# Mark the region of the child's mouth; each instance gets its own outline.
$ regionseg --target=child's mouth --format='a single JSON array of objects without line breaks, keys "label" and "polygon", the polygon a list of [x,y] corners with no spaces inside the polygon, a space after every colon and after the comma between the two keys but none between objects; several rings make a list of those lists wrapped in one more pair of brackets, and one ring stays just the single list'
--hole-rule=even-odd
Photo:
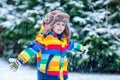
[{"label": "child's mouth", "polygon": [[63,31],[60,29],[58,29],[58,31]]}]

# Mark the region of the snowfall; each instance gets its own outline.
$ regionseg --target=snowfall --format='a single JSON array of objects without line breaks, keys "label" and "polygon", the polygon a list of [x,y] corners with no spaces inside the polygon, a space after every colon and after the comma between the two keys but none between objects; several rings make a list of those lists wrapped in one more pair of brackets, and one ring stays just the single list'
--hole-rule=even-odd
[{"label": "snowfall", "polygon": [[[37,80],[37,78],[36,67],[29,66],[27,65],[23,65],[15,72],[11,70],[10,70],[9,66],[9,62],[3,58],[0,58],[0,80]],[[94,73],[89,74],[91,73],[83,73],[85,74],[81,73],[76,73],[70,72],[69,75],[69,79],[67,80],[120,80],[120,74],[94,74],[96,73],[92,74]]]},{"label": "snowfall", "polygon": [[[0,80],[37,80],[37,75],[36,68],[35,66],[23,65],[15,72],[11,70],[10,70],[9,66],[9,62],[3,58],[0,58]],[[120,80],[120,74],[104,74],[86,73],[82,74],[84,73],[78,73],[70,72],[69,75],[69,79],[67,80]],[[21,19],[20,19],[15,15],[20,15],[16,13],[12,15],[11,15],[8,13],[12,11],[16,8],[11,5],[6,5],[5,2],[7,0],[0,0],[0,2],[3,6],[3,8],[0,8],[0,17],[6,16],[8,19],[8,21],[6,22],[1,23],[2,26],[4,27],[8,27],[12,29],[10,26],[15,26],[12,24],[16,24],[14,22],[15,21],[18,25],[20,23]],[[74,20],[81,21],[84,23],[86,23],[84,22],[86,21],[81,18],[75,17]],[[99,20],[97,16],[96,15],[95,19]],[[20,16],[22,17],[21,14]],[[13,20],[11,19],[14,19],[14,21]],[[101,30],[104,31],[106,30]],[[93,32],[95,31],[90,31]],[[117,30],[119,30],[118,28]],[[29,13],[29,10],[28,11]],[[27,14],[27,11],[26,12]],[[101,16],[100,17],[101,19]]]}]

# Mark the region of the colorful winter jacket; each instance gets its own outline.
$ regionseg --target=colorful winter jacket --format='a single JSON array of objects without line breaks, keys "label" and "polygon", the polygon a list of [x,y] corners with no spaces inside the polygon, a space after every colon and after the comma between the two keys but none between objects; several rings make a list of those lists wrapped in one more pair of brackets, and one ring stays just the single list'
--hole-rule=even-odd
[{"label": "colorful winter jacket", "polygon": [[[24,63],[25,63],[29,60],[34,56],[37,55],[37,69],[41,72],[45,74],[56,76],[61,76],[59,77],[67,76],[68,74],[68,69],[67,71],[68,63],[66,55],[67,50],[72,50],[74,51],[75,44],[71,39],[68,43],[68,40],[65,38],[58,39],[60,38],[57,38],[61,36],[56,36],[55,37],[54,32],[51,32],[50,34],[45,37],[42,36],[42,34],[38,34],[36,38],[37,39],[33,41],[32,44],[29,45],[28,48],[27,48],[21,52],[18,56],[18,59],[22,61]],[[85,47],[81,46],[77,48],[80,49],[77,51],[83,51],[83,48]]]}]

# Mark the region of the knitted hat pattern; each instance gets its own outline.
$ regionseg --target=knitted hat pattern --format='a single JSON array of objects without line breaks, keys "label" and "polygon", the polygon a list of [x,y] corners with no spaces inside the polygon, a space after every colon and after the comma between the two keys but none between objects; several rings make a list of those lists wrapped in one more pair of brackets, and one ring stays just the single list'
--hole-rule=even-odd
[{"label": "knitted hat pattern", "polygon": [[70,17],[68,14],[59,10],[56,10],[52,11],[46,14],[44,20],[43,20],[45,24],[44,33],[45,33],[53,27],[53,25],[57,22],[64,22],[66,26],[67,25],[68,25]]}]

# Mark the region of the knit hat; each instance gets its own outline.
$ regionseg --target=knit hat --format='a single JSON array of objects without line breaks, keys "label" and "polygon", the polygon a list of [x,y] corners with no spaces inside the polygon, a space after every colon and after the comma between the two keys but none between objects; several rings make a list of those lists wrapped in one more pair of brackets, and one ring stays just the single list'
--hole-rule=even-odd
[{"label": "knit hat", "polygon": [[44,28],[44,29],[43,33],[47,33],[53,26],[56,22],[63,22],[68,26],[69,21],[70,17],[68,14],[63,12],[59,10],[55,10],[53,11],[52,11],[46,14],[44,20],[43,20],[45,25]]}]

